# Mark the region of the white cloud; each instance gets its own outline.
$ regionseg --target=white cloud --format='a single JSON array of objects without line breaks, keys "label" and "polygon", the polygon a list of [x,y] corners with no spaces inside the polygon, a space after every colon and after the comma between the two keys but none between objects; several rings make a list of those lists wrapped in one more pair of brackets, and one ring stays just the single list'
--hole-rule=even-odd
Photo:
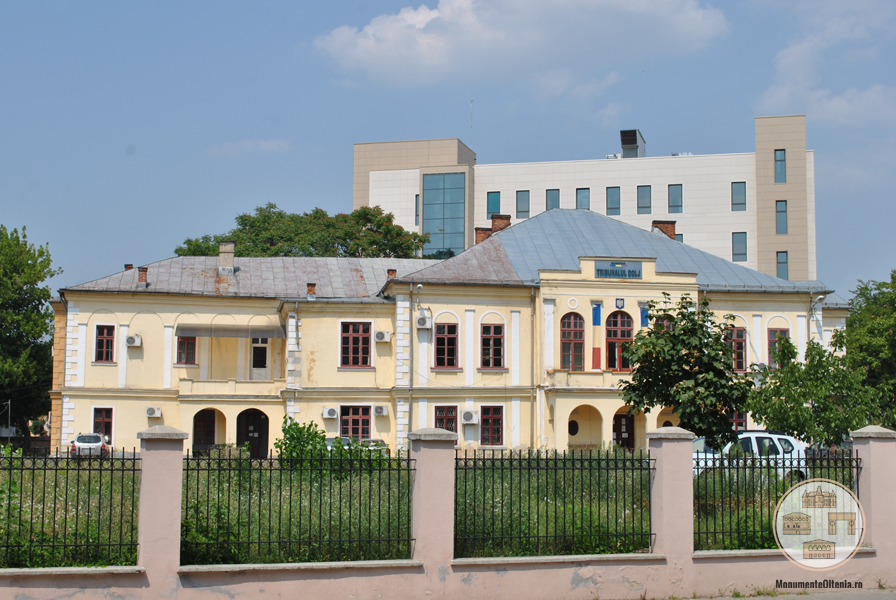
[{"label": "white cloud", "polygon": [[290,148],[289,143],[285,140],[273,139],[275,140],[244,140],[237,142],[227,142],[209,149],[209,154],[222,155],[228,155],[232,156],[249,153],[258,152],[275,152],[280,153],[287,152]]},{"label": "white cloud", "polygon": [[596,115],[604,128],[618,128],[621,116],[624,110],[625,106],[622,102],[617,101],[609,104],[597,112]]},{"label": "white cloud", "polygon": [[440,0],[434,9],[424,5],[403,8],[398,13],[377,16],[361,29],[348,25],[343,25],[318,38],[314,45],[347,70],[361,72],[375,80],[404,85],[475,79],[492,80],[523,74],[531,75],[538,85],[539,78],[566,77],[565,93],[595,95],[613,83],[595,79],[591,71],[605,72],[615,62],[652,55],[687,52],[699,49],[727,30],[728,24],[722,12],[696,0],[470,0]]},{"label": "white cloud", "polygon": [[583,81],[578,81],[571,69],[559,69],[537,74],[535,78],[536,88],[540,95],[549,96],[555,96],[568,95],[577,99],[588,99],[602,95],[607,89],[620,82],[623,78],[616,72],[612,71],[602,78]]}]

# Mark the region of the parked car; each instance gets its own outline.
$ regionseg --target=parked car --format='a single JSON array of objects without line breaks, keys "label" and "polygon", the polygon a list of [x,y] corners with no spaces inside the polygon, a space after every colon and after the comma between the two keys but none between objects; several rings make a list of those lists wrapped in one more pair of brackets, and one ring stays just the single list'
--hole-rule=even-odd
[{"label": "parked car", "polygon": [[793,437],[770,431],[757,430],[739,432],[737,444],[729,443],[720,451],[709,447],[704,438],[696,438],[693,442],[694,474],[698,475],[705,470],[720,467],[738,467],[757,466],[774,468],[780,478],[790,477],[798,482],[808,478],[808,469],[806,465],[807,445]]},{"label": "parked car", "polygon": [[332,451],[333,448],[337,439],[340,439],[343,446],[345,447],[349,446],[352,442],[352,437],[342,436],[340,437],[328,437],[326,440],[327,451]]},{"label": "parked car", "polygon": [[830,446],[819,443],[814,443],[807,448],[806,452],[808,457],[813,458],[834,458],[847,457],[852,455],[853,447],[853,441],[851,437],[843,440],[840,444]]},{"label": "parked car", "polygon": [[79,433],[71,444],[69,456],[77,458],[104,457],[108,456],[108,450],[109,437],[98,433]]}]

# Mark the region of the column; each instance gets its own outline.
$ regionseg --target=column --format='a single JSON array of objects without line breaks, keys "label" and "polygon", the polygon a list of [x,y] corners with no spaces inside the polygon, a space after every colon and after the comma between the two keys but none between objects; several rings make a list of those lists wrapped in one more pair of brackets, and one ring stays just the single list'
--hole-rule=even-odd
[{"label": "column", "polygon": [[646,434],[651,459],[655,459],[655,467],[651,479],[651,524],[655,536],[653,553],[667,555],[667,563],[689,566],[692,560],[694,531],[693,520],[693,464],[692,441],[696,436],[691,432],[678,427],[663,427]]},{"label": "column", "polygon": [[859,477],[859,499],[865,515],[865,532],[863,545],[877,547],[880,556],[892,556],[896,549],[896,512],[893,501],[896,496],[896,480],[893,476],[896,471],[896,432],[877,426],[867,426],[852,433],[856,454],[863,461]]},{"label": "column", "polygon": [[412,493],[412,532],[415,539],[413,560],[424,560],[424,570],[429,573],[439,572],[450,569],[454,545],[455,446],[458,434],[444,430],[427,428],[414,431],[408,435],[411,445],[411,456],[415,461],[415,470]]}]

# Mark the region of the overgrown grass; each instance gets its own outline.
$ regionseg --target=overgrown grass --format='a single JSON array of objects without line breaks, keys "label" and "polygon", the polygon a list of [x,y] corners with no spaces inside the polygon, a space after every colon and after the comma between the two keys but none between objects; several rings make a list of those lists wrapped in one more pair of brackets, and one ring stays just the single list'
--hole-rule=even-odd
[{"label": "overgrown grass", "polygon": [[185,461],[181,555],[181,564],[235,564],[367,560],[411,558],[411,462],[406,458],[387,458],[365,450],[346,451],[333,456],[326,452],[310,457],[288,460],[250,459],[244,450],[215,451],[209,458],[190,458]]},{"label": "overgrown grass", "polygon": [[139,459],[78,459],[63,457],[38,458],[3,455],[0,459],[0,568],[126,565],[136,564],[137,546],[137,520],[139,477]]},{"label": "overgrown grass", "polygon": [[651,464],[647,455],[617,449],[565,453],[549,452],[498,452],[482,451],[457,457],[455,504],[455,557],[527,556],[643,552],[650,548],[649,481]]}]

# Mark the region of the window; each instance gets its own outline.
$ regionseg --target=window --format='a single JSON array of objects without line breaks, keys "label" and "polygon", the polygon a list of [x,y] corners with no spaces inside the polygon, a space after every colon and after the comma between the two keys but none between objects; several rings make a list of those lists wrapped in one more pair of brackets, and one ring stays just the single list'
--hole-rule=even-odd
[{"label": "window", "polygon": [[480,445],[503,445],[503,408],[498,406],[485,406],[480,408],[482,412],[481,419],[481,428]]},{"label": "window", "polygon": [[489,219],[495,214],[500,214],[501,209],[500,206],[500,192],[487,192],[487,218]]},{"label": "window", "polygon": [[775,150],[775,183],[786,183],[786,161],[785,150],[781,149],[779,150]]},{"label": "window", "polygon": [[340,365],[343,367],[370,367],[370,323],[354,323],[346,322],[341,324],[341,361]]},{"label": "window", "polygon": [[457,406],[435,406],[435,428],[449,431],[457,433]]},{"label": "window", "polygon": [[113,412],[113,408],[93,408],[93,432],[106,436],[111,440],[112,434],[112,427],[113,423],[112,418]]},{"label": "window", "polygon": [[731,327],[726,330],[726,343],[732,348],[733,358],[733,371],[740,373],[746,372],[746,348],[745,344],[746,338],[746,328]]},{"label": "window", "polygon": [[96,328],[96,341],[95,362],[114,362],[114,338],[115,326],[98,325]]},{"label": "window", "polygon": [[787,454],[791,454],[795,451],[795,447],[790,441],[785,438],[779,438],[776,438],[778,442],[781,446],[784,453]]},{"label": "window", "polygon": [[503,347],[504,325],[482,325],[481,368],[504,368],[504,356]]},{"label": "window", "polygon": [[773,439],[769,437],[757,437],[756,439],[758,450],[758,454],[762,457],[775,456],[779,455],[779,450]]},{"label": "window", "polygon": [[768,329],[768,367],[773,369],[777,367],[777,361],[774,353],[778,339],[784,337],[789,337],[789,329]]},{"label": "window", "polygon": [[[747,429],[747,418],[746,413],[742,413],[734,411],[729,411],[728,416],[735,431],[743,431]],[[751,446],[749,440],[741,440],[741,444],[742,448]],[[748,442],[744,445],[742,442]],[[748,454],[752,454],[751,450]],[[745,454],[747,453],[745,449]]]},{"label": "window", "polygon": [[268,347],[267,349],[268,338],[251,338],[252,350],[252,361],[251,368],[256,369],[266,369],[267,365]]},{"label": "window", "polygon": [[620,215],[620,187],[608,187],[606,190],[606,215]]},{"label": "window", "polygon": [[516,217],[519,219],[528,218],[529,216],[530,195],[528,190],[524,191],[516,191]]},{"label": "window", "polygon": [[370,406],[343,406],[341,409],[341,426],[340,435],[344,437],[351,437],[358,440],[365,439],[370,439]]},{"label": "window", "polygon": [[436,324],[435,341],[435,368],[457,368],[458,364],[458,356],[457,351],[458,347],[457,324]]},{"label": "window", "polygon": [[675,234],[675,241],[684,243],[683,242],[683,234]]},{"label": "window", "polygon": [[576,190],[576,209],[590,210],[590,188],[582,188]]},{"label": "window", "polygon": [[213,409],[205,409],[196,413],[194,419],[193,438],[193,450],[215,445],[216,421],[216,411]]},{"label": "window", "polygon": [[559,209],[560,207],[560,189],[547,189],[546,192],[546,210]]},{"label": "window", "polygon": [[736,232],[732,234],[732,262],[747,262],[747,236],[746,232]]},{"label": "window", "polygon": [[787,218],[787,200],[783,201],[776,201],[776,234],[781,235],[785,235],[788,233]]},{"label": "window", "polygon": [[430,235],[430,242],[424,246],[423,255],[442,254],[449,250],[459,255],[464,249],[465,217],[465,173],[449,173],[445,174],[428,174],[423,176],[423,233]]},{"label": "window", "polygon": [[776,266],[777,268],[776,273],[778,278],[786,280],[789,279],[788,260],[788,252],[784,251],[785,252],[776,252]]},{"label": "window", "polygon": [[568,313],[561,318],[561,368],[573,371],[584,371],[584,319],[578,313]]},{"label": "window", "polygon": [[675,213],[683,213],[682,184],[668,185],[668,211],[670,214]]},{"label": "window", "polygon": [[177,346],[177,363],[179,364],[196,365],[196,337],[178,337]]},{"label": "window", "polygon": [[618,311],[611,314],[607,320],[607,353],[608,369],[612,371],[626,371],[630,370],[630,365],[627,357],[624,356],[624,348],[632,341],[633,335],[633,322],[630,316],[626,312]]},{"label": "window", "polygon": [[651,214],[651,186],[637,186],[637,214]]},{"label": "window", "polygon": [[415,226],[419,226],[420,206],[420,195],[416,193],[415,198]]},{"label": "window", "polygon": [[731,187],[731,210],[735,212],[742,211],[746,211],[746,182],[732,182]]}]

